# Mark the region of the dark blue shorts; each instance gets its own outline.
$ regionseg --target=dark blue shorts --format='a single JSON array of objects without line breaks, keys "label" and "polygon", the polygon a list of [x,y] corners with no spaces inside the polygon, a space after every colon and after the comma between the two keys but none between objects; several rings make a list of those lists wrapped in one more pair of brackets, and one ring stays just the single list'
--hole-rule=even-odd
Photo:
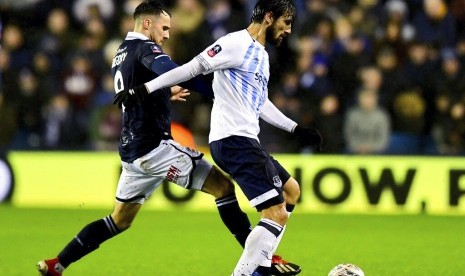
[{"label": "dark blue shorts", "polygon": [[222,170],[230,175],[240,187],[248,199],[251,205],[259,211],[284,202],[283,191],[282,187],[290,177],[289,173],[270,155],[262,147],[257,140],[250,138],[239,136],[232,136],[217,141],[211,142],[210,147],[211,154],[215,162]]}]

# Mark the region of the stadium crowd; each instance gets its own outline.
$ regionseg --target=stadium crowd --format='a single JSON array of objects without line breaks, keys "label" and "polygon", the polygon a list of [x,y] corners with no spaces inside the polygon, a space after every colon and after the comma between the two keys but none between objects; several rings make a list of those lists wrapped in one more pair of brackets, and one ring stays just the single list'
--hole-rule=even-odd
[{"label": "stadium crowd", "polygon": [[[465,0],[296,0],[298,15],[291,35],[279,51],[270,47],[271,78],[269,84],[269,97],[279,109],[294,120],[319,129],[325,139],[322,154],[342,154],[464,155],[465,148]],[[110,70],[115,50],[133,26],[132,12],[141,0],[30,0],[24,1],[0,0],[1,32],[0,69],[0,149],[7,150],[116,150],[121,126],[120,110],[112,104],[114,92]],[[247,27],[255,0],[165,0],[172,13],[172,27],[170,38],[163,48],[178,64],[183,64],[224,34]],[[173,121],[193,132],[197,146],[207,145],[211,102],[194,92],[185,103],[173,103]],[[289,134],[262,123],[261,143],[271,152],[306,153],[312,149],[302,148]]]}]

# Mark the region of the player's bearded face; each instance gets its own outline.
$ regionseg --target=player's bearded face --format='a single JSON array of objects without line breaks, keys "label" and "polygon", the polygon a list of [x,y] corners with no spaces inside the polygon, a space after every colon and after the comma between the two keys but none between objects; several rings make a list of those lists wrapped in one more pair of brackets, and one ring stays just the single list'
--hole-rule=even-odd
[{"label": "player's bearded face", "polygon": [[285,19],[282,17],[277,20],[273,21],[273,23],[267,28],[266,33],[266,42],[274,46],[280,46],[283,40],[290,34],[291,30],[291,19]]},{"label": "player's bearded face", "polygon": [[285,34],[284,33],[280,34],[280,33],[278,30],[276,23],[274,22],[266,31],[266,42],[274,46],[280,46],[281,43],[285,36]]}]

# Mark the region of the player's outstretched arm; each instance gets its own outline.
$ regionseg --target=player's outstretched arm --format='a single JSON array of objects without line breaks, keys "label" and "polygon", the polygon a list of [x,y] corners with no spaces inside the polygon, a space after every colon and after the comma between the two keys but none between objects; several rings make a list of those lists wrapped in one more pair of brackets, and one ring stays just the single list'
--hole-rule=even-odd
[{"label": "player's outstretched arm", "polygon": [[173,69],[146,83],[145,84],[146,89],[147,87],[148,93],[152,93],[152,92],[162,88],[169,87],[185,82],[189,80],[206,71],[200,63],[196,57],[189,62],[183,65]]},{"label": "player's outstretched arm", "polygon": [[268,99],[267,98],[263,106],[260,114],[260,118],[261,118],[268,123],[276,127],[284,130],[289,132],[293,132],[294,128],[296,127],[297,123],[292,120],[285,115]]},{"label": "player's outstretched arm", "polygon": [[183,65],[173,69],[144,84],[136,86],[132,88],[118,92],[114,97],[113,103],[118,105],[121,109],[121,106],[129,101],[141,102],[146,96],[154,91],[167,87],[171,87],[173,86],[187,81],[206,71],[204,68],[196,58],[194,58],[189,62]]}]

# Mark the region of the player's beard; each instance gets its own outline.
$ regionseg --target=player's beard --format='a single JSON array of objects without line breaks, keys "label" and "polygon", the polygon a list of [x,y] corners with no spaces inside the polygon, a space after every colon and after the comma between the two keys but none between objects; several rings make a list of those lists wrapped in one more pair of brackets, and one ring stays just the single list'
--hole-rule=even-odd
[{"label": "player's beard", "polygon": [[274,46],[280,46],[284,38],[284,37],[282,38],[277,34],[278,32],[276,28],[274,22],[266,31],[266,42]]}]

